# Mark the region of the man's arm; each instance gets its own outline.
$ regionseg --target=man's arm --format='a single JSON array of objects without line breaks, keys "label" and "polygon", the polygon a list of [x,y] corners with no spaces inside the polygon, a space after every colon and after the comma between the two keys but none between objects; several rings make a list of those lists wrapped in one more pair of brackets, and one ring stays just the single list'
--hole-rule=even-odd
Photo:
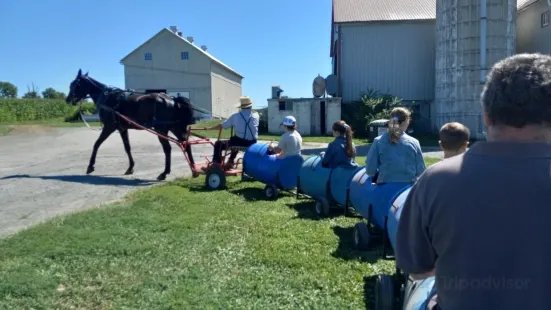
[{"label": "man's arm", "polygon": [[223,128],[222,123],[221,123],[219,124],[218,124],[214,126],[205,128],[207,130],[221,130],[219,129]]},{"label": "man's arm", "polygon": [[232,115],[232,116],[221,123],[211,127],[207,127],[206,130],[214,130],[227,129],[233,126],[233,121],[234,115]]},{"label": "man's arm", "polygon": [[432,245],[427,221],[426,210],[430,210],[424,198],[427,188],[425,184],[426,178],[421,177],[413,186],[405,202],[398,225],[396,240],[396,262],[399,268],[416,280],[423,279],[434,275],[436,259],[437,255]]},{"label": "man's arm", "polygon": [[369,150],[366,160],[365,165],[366,163],[366,173],[370,176],[372,177],[378,172],[379,164],[378,144],[377,141],[379,140],[374,140]]},{"label": "man's arm", "polygon": [[276,154],[282,153],[284,148],[285,143],[285,139],[283,135],[280,139],[277,147],[273,148],[273,152]]}]

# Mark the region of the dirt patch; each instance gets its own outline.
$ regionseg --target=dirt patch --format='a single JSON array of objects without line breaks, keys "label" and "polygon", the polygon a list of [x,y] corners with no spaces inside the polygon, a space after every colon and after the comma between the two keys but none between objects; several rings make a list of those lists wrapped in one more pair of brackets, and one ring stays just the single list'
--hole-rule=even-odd
[{"label": "dirt patch", "polygon": [[[40,134],[47,133],[55,131],[55,128],[49,127],[51,126],[39,125],[13,125],[9,126],[5,126],[9,128],[8,133],[12,135],[15,134]],[[0,132],[2,131],[0,128]]]}]

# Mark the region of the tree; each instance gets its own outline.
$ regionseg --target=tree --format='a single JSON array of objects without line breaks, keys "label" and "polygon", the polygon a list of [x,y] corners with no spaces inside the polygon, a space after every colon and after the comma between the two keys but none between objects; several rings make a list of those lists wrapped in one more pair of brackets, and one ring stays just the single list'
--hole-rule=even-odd
[{"label": "tree", "polygon": [[66,96],[63,92],[59,92],[54,89],[50,87],[49,87],[42,92],[42,97],[46,99],[65,99],[66,97]]},{"label": "tree", "polygon": [[18,89],[17,88],[15,85],[9,82],[4,82],[0,81],[0,98],[16,98],[17,96]]},{"label": "tree", "polygon": [[28,91],[21,97],[24,98],[28,98],[33,99],[40,98],[39,89],[33,83],[31,88],[30,89],[28,85],[27,87]]}]

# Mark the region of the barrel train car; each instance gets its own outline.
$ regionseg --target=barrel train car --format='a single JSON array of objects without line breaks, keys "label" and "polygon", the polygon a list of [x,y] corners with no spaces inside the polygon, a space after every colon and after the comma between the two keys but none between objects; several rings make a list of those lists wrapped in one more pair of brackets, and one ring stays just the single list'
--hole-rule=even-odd
[{"label": "barrel train car", "polygon": [[297,187],[298,173],[304,161],[303,156],[292,156],[283,158],[279,158],[273,155],[268,155],[268,144],[256,143],[247,148],[243,158],[243,171],[244,179],[255,180],[265,184],[264,195],[269,199],[273,199],[277,198],[279,191],[282,190],[288,191]]},{"label": "barrel train car", "polygon": [[[264,191],[267,198],[275,198],[280,190],[291,190],[296,188],[297,199],[301,194],[316,200],[315,212],[321,216],[328,216],[331,207],[354,208],[367,222],[358,222],[354,228],[354,245],[361,250],[367,249],[373,239],[383,239],[383,254],[386,258],[390,258],[386,254],[388,248],[395,249],[396,232],[402,208],[411,188],[411,184],[399,183],[376,184],[375,179],[367,175],[365,167],[346,168],[342,167],[331,169],[322,167],[321,163],[323,158],[319,155],[309,157],[304,160],[300,155],[281,159],[268,154],[267,145],[258,143],[248,147],[243,160],[243,171],[248,177],[266,184]],[[378,275],[375,285],[375,309],[396,309],[399,303],[399,308],[406,310],[420,310],[425,308],[435,283],[434,277],[419,281],[414,281],[397,268],[394,276],[384,274]]]},{"label": "barrel train car", "polygon": [[276,197],[279,190],[289,191],[296,188],[297,199],[303,196],[316,200],[315,211],[319,216],[329,216],[330,208],[337,207],[347,210],[349,206],[353,208],[368,222],[361,222],[356,224],[354,230],[354,243],[358,249],[363,250],[367,249],[373,239],[383,240],[384,256],[388,246],[386,228],[387,215],[391,205],[391,198],[410,184],[402,183],[389,183],[377,186],[372,178],[368,176],[365,167],[338,167],[331,169],[322,166],[323,157],[319,155],[309,157],[304,160],[301,155],[281,158],[268,154],[268,145],[261,143],[257,143],[252,145],[247,149],[243,158],[243,172],[246,177],[266,184],[264,191],[266,197],[272,199]]}]

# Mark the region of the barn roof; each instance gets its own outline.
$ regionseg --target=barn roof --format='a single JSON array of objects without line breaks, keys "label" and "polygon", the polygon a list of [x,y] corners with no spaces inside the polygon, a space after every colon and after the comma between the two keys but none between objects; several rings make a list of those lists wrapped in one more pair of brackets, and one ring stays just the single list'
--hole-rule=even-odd
[{"label": "barn roof", "polygon": [[436,0],[333,0],[334,23],[361,22],[378,21],[420,20],[435,19],[436,4]]},{"label": "barn roof", "polygon": [[167,28],[163,28],[156,34],[135,49],[123,58],[120,63],[122,63],[131,55],[137,51],[143,46],[157,37],[164,33],[169,33],[183,41],[193,48],[202,53],[215,62],[226,69],[240,77],[245,78],[241,74],[236,71],[216,58],[208,52],[204,51],[199,47],[188,41],[187,39],[180,36],[176,33]]},{"label": "barn roof", "polygon": [[[333,0],[333,23],[369,22],[376,21],[390,21],[413,20],[431,20],[436,18],[436,0]],[[523,8],[539,0],[517,0],[517,9]]]},{"label": "barn roof", "polygon": [[530,5],[539,1],[540,0],[517,0],[517,10],[520,10],[525,8]]}]

